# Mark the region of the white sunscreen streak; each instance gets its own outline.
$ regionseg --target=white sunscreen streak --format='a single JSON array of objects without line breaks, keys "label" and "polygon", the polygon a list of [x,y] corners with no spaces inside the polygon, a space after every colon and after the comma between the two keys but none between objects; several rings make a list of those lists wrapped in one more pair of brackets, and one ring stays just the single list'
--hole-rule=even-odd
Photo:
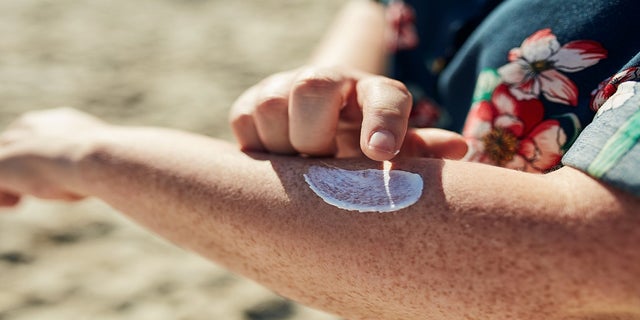
[{"label": "white sunscreen streak", "polygon": [[391,208],[395,208],[395,203],[391,194],[390,185],[390,178],[391,162],[387,161],[383,161],[383,180],[388,199],[389,199],[389,205]]},{"label": "white sunscreen streak", "polygon": [[390,212],[399,210],[412,205],[421,197],[423,186],[423,181],[420,175],[414,173],[398,170],[391,170],[391,163],[385,161],[383,170],[372,169],[362,170],[347,170],[333,167],[311,166],[304,176],[306,182],[315,193],[327,203],[342,209],[363,212]]}]

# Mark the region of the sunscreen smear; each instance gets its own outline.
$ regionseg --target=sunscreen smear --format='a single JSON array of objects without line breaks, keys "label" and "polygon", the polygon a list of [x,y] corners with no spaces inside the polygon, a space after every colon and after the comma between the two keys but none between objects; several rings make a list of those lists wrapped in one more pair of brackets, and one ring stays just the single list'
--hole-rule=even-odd
[{"label": "sunscreen smear", "polygon": [[384,162],[384,169],[348,170],[333,167],[311,166],[304,176],[306,182],[315,193],[327,203],[342,209],[363,212],[391,212],[405,208],[415,203],[421,197],[423,186],[423,181],[420,175],[414,173],[398,170],[391,170],[390,162]]}]

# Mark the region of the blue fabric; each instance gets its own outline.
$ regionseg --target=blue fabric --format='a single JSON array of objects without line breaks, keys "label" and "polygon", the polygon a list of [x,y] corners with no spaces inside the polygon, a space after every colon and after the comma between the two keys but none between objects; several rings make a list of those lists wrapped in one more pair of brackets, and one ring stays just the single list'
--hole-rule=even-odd
[{"label": "blue fabric", "polygon": [[602,108],[594,120],[581,134],[563,158],[563,164],[578,168],[607,183],[636,195],[640,195],[640,175],[638,171],[640,164],[640,145],[637,141],[640,137],[640,82],[630,81],[621,85],[618,90]]},{"label": "blue fabric", "polygon": [[[640,156],[637,145],[631,148],[604,174],[594,174],[592,162],[596,158],[601,162],[608,158],[600,154],[606,143],[621,132],[615,133],[633,114],[635,100],[629,99],[623,107],[617,107],[594,119],[595,111],[614,93],[622,81],[640,81],[639,67],[640,37],[635,35],[640,2],[633,0],[567,0],[559,1],[537,0],[514,0],[496,1],[468,0],[444,1],[397,0],[387,1],[388,9],[401,4],[411,9],[415,16],[415,27],[419,41],[414,47],[395,48],[390,75],[404,82],[415,96],[414,107],[424,105],[437,111],[433,113],[447,120],[436,123],[450,130],[464,132],[475,152],[468,159],[532,172],[547,172],[560,166],[560,157],[566,153],[564,164],[578,168],[612,185],[640,195]],[[557,40],[555,51],[539,61],[528,61],[533,48],[541,48],[540,43],[550,39]],[[498,142],[505,143],[503,150],[495,147]],[[513,112],[510,108],[513,103],[518,105]],[[557,144],[548,142],[555,137]],[[433,67],[445,63],[441,69]]]},{"label": "blue fabric", "polygon": [[[507,54],[510,49],[517,46],[528,36],[537,30],[550,27],[558,38],[568,40],[587,39],[600,42],[609,53],[609,57],[596,65],[581,72],[574,74],[572,78],[577,85],[580,92],[578,114],[582,124],[590,123],[594,115],[587,106],[590,100],[590,93],[600,81],[617,73],[635,55],[640,51],[640,37],[630,37],[628,33],[637,28],[637,18],[640,7],[640,2],[634,0],[622,1],[577,0],[550,1],[546,0],[513,0],[505,2],[491,13],[457,54],[440,77],[438,85],[441,102],[454,114],[466,114],[470,106],[470,99],[478,73],[484,68],[490,67],[495,68],[506,63]],[[461,130],[465,117],[455,117],[456,119],[449,128],[455,130]],[[575,111],[572,107],[567,107],[555,104],[562,109],[558,112]]]},{"label": "blue fabric", "polygon": [[448,1],[415,1],[411,3],[416,13],[416,27],[420,41],[416,50],[401,50],[396,53],[392,68],[396,77],[401,78],[405,81],[418,84],[428,95],[437,96],[436,85],[437,75],[430,71],[430,66],[438,59],[451,56],[456,49],[458,34],[462,32],[467,22],[481,14],[486,0],[450,0]]}]

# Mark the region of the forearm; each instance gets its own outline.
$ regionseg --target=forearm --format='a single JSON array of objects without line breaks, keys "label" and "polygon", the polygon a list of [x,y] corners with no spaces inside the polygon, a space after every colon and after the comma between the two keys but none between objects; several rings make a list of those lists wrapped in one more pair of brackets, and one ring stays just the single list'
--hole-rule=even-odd
[{"label": "forearm", "polygon": [[[640,252],[632,246],[640,240],[638,216],[632,214],[639,202],[629,197],[613,199],[609,190],[591,184],[585,188],[557,183],[555,176],[538,176],[475,164],[425,159],[397,161],[396,168],[421,174],[425,184],[421,199],[412,207],[393,213],[359,213],[340,210],[323,202],[306,186],[303,176],[310,165],[333,165],[349,169],[377,167],[378,163],[362,160],[316,160],[264,155],[248,156],[226,143],[199,136],[167,130],[119,128],[109,132],[82,162],[81,181],[75,187],[79,193],[99,197],[144,225],[179,244],[196,251],[291,298],[354,318],[422,319],[426,317],[462,318],[465,314],[477,317],[497,317],[512,314],[519,319],[535,311],[539,318],[551,318],[572,309],[580,311],[589,303],[599,301],[605,306],[639,306]],[[601,200],[586,211],[574,203],[572,192]]]},{"label": "forearm", "polygon": [[351,0],[344,8],[337,17],[321,42],[311,60],[311,65],[328,66],[344,66],[375,74],[380,74],[384,71],[387,57],[384,40],[385,19],[382,5],[366,0]]}]

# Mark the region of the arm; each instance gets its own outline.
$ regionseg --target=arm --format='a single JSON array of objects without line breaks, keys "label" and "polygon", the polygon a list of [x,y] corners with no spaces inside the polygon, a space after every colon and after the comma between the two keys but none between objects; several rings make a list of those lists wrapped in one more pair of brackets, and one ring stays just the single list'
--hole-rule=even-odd
[{"label": "arm", "polygon": [[384,30],[386,22],[382,5],[369,0],[351,0],[343,9],[337,17],[316,50],[310,61],[310,65],[327,66],[339,65],[349,67],[373,74],[382,74],[386,69],[387,52],[385,45]]},{"label": "arm", "polygon": [[[566,315],[639,315],[640,252],[637,247],[640,236],[639,200],[600,184],[576,170],[565,168],[544,177],[477,164],[429,159],[410,159],[394,162],[396,168],[421,174],[426,185],[420,202],[404,210],[386,214],[346,212],[326,204],[308,189],[302,177],[309,165],[329,164],[349,169],[375,167],[379,164],[365,160],[315,160],[238,152],[232,145],[205,137],[165,129],[103,126],[78,138],[74,127],[66,125],[71,134],[63,135],[68,139],[56,139],[48,131],[40,135],[47,146],[82,139],[55,151],[31,147],[38,140],[32,136],[7,144],[0,154],[0,189],[23,194],[34,193],[29,186],[40,185],[37,191],[47,195],[73,194],[98,197],[162,236],[195,251],[290,298],[353,319],[496,318],[533,319],[560,319]],[[39,176],[29,178],[34,161],[19,161],[43,158]],[[45,181],[47,188],[32,181]]]}]

